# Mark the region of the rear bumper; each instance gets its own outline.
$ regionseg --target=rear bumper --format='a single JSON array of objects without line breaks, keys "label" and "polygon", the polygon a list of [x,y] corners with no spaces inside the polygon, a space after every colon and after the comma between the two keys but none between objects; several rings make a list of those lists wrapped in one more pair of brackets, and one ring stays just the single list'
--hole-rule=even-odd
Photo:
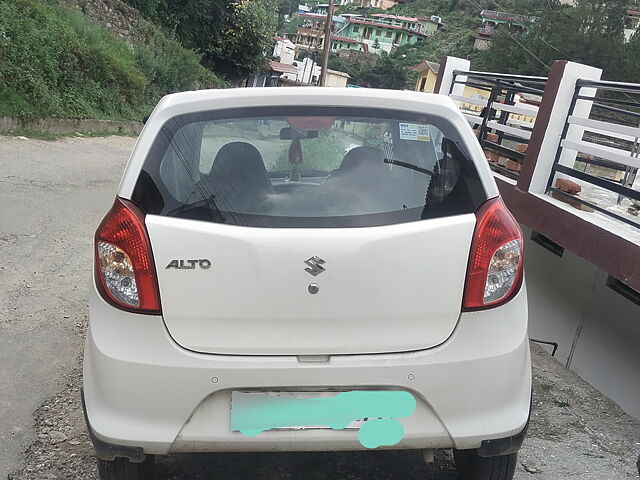
[{"label": "rear bumper", "polygon": [[260,389],[267,390],[391,389],[411,391],[417,402],[415,414],[403,421],[404,439],[392,448],[478,448],[488,456],[518,449],[529,415],[531,388],[531,371],[526,322],[526,296],[524,290],[508,304],[492,310],[463,314],[455,331],[445,343],[429,350],[399,354],[334,356],[325,362],[300,361],[296,356],[263,357],[194,354],[176,345],[167,332],[161,317],[133,314],[116,310],[92,293],[84,367],[84,397],[87,421],[94,443],[137,453],[160,454],[175,452],[361,450],[356,431],[342,430],[266,431],[252,438],[230,430],[230,399],[232,390]]}]

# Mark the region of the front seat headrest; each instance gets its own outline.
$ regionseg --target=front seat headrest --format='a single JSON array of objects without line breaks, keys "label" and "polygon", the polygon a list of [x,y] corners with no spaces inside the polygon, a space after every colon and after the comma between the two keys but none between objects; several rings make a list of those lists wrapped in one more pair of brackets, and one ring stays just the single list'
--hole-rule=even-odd
[{"label": "front seat headrest", "polygon": [[218,152],[213,162],[210,174],[214,177],[220,179],[233,183],[242,183],[248,186],[255,191],[268,191],[272,190],[272,186],[260,152],[251,143],[236,141],[224,145]]},{"label": "front seat headrest", "polygon": [[343,159],[339,168],[341,172],[352,170],[364,167],[369,168],[376,168],[374,167],[384,165],[384,160],[385,156],[383,151],[375,147],[363,146],[352,148]]}]

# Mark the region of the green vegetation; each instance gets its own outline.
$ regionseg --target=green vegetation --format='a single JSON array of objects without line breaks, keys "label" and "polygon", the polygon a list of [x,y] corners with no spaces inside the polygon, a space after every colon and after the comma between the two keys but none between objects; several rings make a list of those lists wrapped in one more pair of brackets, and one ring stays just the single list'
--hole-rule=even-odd
[{"label": "green vegetation", "polygon": [[[296,30],[299,18],[285,24],[283,18],[297,9],[298,0],[195,0],[176,2],[172,0],[124,0],[156,25],[142,20],[138,22],[146,42],[131,45],[93,23],[78,10],[63,6],[60,0],[0,0],[0,115],[25,118],[52,117],[130,120],[142,118],[164,94],[182,90],[224,86],[227,81],[233,83],[264,68],[278,30]],[[632,82],[640,79],[640,32],[625,44],[623,30],[626,7],[640,6],[640,0],[576,0],[575,7],[560,4],[559,0],[410,0],[391,9],[388,13],[427,17],[438,14],[446,25],[435,34],[412,45],[403,46],[390,55],[382,54],[375,66],[346,63],[336,56],[330,58],[329,68],[347,72],[352,78],[349,82],[368,87],[413,89],[416,74],[410,68],[425,60],[438,62],[442,56],[448,55],[471,59],[473,69],[528,74],[546,75],[554,60],[567,59],[603,68],[605,78]],[[495,35],[490,49],[484,52],[473,49],[474,31],[481,23],[479,13],[483,8],[537,16],[537,20],[523,32],[502,28]],[[337,14],[354,10],[369,16],[377,10],[339,7]]]},{"label": "green vegetation", "polygon": [[226,78],[234,80],[258,71],[266,65],[266,58],[270,53],[279,22],[285,14],[291,13],[298,6],[290,0],[191,0],[187,2],[176,2],[172,0],[125,0],[128,4],[139,9],[148,19],[174,33],[177,39],[186,47],[199,52],[202,56],[202,64]]},{"label": "green vegetation", "polygon": [[627,0],[576,0],[575,7],[560,4],[558,0],[542,2],[539,0],[531,3],[529,12],[539,18],[525,32],[519,33],[506,30],[499,30],[492,42],[491,48],[483,55],[482,66],[488,70],[520,74],[547,75],[551,66],[555,60],[570,60],[603,69],[603,78],[621,81],[637,82],[640,76],[640,34],[634,35],[629,43],[624,42],[624,22],[627,9],[631,2]]},{"label": "green vegetation", "polygon": [[[344,155],[344,151],[340,147],[327,131],[320,131],[317,139],[305,140],[300,141],[304,157],[304,164],[301,169],[311,169],[325,171],[330,171],[338,167]],[[292,168],[288,158],[289,147],[287,147],[281,153],[272,171],[286,171]]]},{"label": "green vegetation", "polygon": [[[473,70],[481,70],[546,76],[554,60],[570,60],[602,68],[604,78],[624,81],[637,82],[640,76],[640,34],[636,34],[629,43],[624,43],[623,30],[626,8],[640,5],[640,1],[618,0],[576,0],[576,6],[564,5],[556,0],[412,0],[390,9],[388,13],[428,17],[432,15],[440,15],[446,25],[434,35],[423,40],[415,45],[402,47],[387,57],[383,55],[375,66],[347,64],[335,56],[330,59],[330,68],[347,72],[352,77],[351,82],[362,86],[401,89],[413,89],[416,75],[410,68],[425,60],[439,63],[441,57],[447,55],[470,59]],[[474,50],[474,30],[481,25],[480,9],[487,9],[536,16],[537,20],[522,33],[507,29],[499,29],[488,51]]]},{"label": "green vegetation", "polygon": [[78,11],[60,5],[53,0],[0,0],[0,115],[27,118],[48,117],[138,120],[152,108],[162,95],[184,89],[219,86],[221,82],[213,73],[202,67],[196,54],[183,48],[179,43],[156,30],[148,32],[149,42],[131,47],[104,29],[93,24]]},{"label": "green vegetation", "polygon": [[410,69],[424,60],[433,61],[439,63],[441,57],[447,55],[470,59],[475,67],[481,58],[481,53],[473,48],[473,32],[481,23],[477,17],[462,15],[450,17],[445,28],[439,31],[435,35],[419,41],[414,45],[406,45],[399,48],[391,55],[382,54],[376,65],[372,66],[355,64],[343,62],[335,54],[330,59],[330,68],[348,73],[353,78],[349,81],[365,87],[401,89],[413,89],[417,74]]}]

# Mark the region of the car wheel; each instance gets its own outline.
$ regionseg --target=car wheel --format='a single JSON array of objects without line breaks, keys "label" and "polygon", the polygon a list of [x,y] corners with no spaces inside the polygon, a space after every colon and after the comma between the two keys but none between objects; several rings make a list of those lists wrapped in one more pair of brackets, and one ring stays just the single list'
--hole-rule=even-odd
[{"label": "car wheel", "polygon": [[142,463],[134,463],[124,458],[117,458],[113,460],[104,460],[98,459],[98,470],[100,480],[149,480],[153,479],[154,455],[147,455],[145,459]]},{"label": "car wheel", "polygon": [[457,473],[460,480],[512,480],[514,475],[517,461],[517,453],[510,454],[492,457],[480,457],[476,450],[454,450],[454,455]]}]

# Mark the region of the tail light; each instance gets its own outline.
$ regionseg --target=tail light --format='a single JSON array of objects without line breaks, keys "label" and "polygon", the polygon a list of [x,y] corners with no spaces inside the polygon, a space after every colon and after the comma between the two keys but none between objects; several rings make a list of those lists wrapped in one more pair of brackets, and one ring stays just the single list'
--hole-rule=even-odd
[{"label": "tail light", "polygon": [[144,223],[144,213],[131,202],[117,197],[111,209],[102,221],[95,234],[95,253],[96,263],[95,268],[96,284],[103,298],[111,304],[121,309],[141,313],[160,314],[160,304],[156,273],[149,240]]},{"label": "tail light", "polygon": [[463,304],[463,311],[479,310],[497,306],[506,302],[517,294],[522,284],[523,272],[523,239],[519,226],[499,197],[483,203],[476,212],[477,221],[473,238],[467,274]]}]

